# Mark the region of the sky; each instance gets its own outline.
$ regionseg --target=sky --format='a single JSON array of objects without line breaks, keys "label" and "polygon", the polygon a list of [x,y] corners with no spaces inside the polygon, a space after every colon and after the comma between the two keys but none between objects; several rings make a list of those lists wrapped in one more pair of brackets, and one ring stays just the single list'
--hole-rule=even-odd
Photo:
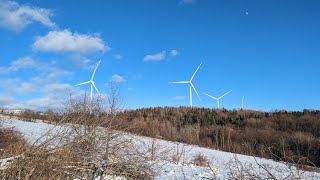
[{"label": "sky", "polygon": [[102,60],[93,79],[103,98],[108,98],[108,89],[112,83],[120,86],[123,108],[132,109],[159,106],[189,106],[189,84],[168,84],[172,81],[188,81],[198,66],[202,63],[192,82],[200,96],[201,102],[193,91],[193,106],[214,108],[218,107],[216,101],[203,94],[204,92],[217,98],[232,89],[232,92],[220,99],[220,106],[229,109],[237,109],[241,107],[242,96],[244,99],[244,108],[269,111],[282,110],[320,109],[320,86],[319,82],[320,52],[320,2],[316,0],[260,0],[227,0],[223,1],[211,0],[80,0],[28,0],[14,1],[0,0],[0,107],[14,109],[26,109],[41,110],[61,108],[71,94],[90,92],[90,85],[74,86],[79,83],[89,81],[97,61]]}]

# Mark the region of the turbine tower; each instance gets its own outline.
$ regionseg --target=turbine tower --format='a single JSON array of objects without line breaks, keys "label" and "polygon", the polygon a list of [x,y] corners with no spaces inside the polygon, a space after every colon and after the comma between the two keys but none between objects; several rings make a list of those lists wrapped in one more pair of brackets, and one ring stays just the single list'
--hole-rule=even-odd
[{"label": "turbine tower", "polygon": [[168,83],[177,84],[188,84],[190,85],[189,90],[190,88],[190,107],[192,107],[192,89],[194,90],[198,97],[200,101],[201,101],[200,97],[195,88],[192,82],[193,79],[198,70],[202,64],[201,62],[200,64],[196,70],[193,74],[189,81],[182,81],[174,82],[170,82]]},{"label": "turbine tower", "polygon": [[93,90],[93,86],[98,93],[99,95],[100,93],[95,85],[95,81],[93,81],[93,79],[95,75],[95,73],[101,61],[102,60],[100,60],[95,68],[95,69],[90,80],[82,83],[80,83],[74,86],[78,86],[86,84],[91,84],[90,97],[90,115],[92,112],[92,104]]},{"label": "turbine tower", "polygon": [[244,96],[242,96],[241,109],[245,108],[244,107]]},{"label": "turbine tower", "polygon": [[219,110],[220,106],[219,100],[223,97],[231,92],[233,90],[231,90],[221,96],[217,98],[206,93],[202,93],[216,100],[217,102],[217,107]]}]

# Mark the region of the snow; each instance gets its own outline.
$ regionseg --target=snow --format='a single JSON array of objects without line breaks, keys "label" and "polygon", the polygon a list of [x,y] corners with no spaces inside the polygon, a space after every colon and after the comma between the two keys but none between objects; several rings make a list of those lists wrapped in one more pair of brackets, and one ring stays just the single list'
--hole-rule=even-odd
[{"label": "snow", "polygon": [[[243,172],[242,176],[247,174],[245,173],[258,174],[262,177],[267,178],[268,176],[267,172],[256,163],[266,166],[270,172],[277,178],[283,179],[293,179],[299,175],[304,179],[320,179],[320,173],[315,172],[297,171],[295,167],[282,162],[276,162],[272,160],[237,154],[211,149],[180,143],[146,137],[123,133],[122,136],[126,138],[130,137],[133,139],[136,145],[142,153],[151,153],[147,150],[154,144],[158,149],[156,150],[157,154],[161,159],[158,164],[159,173],[154,178],[159,180],[166,179],[231,179]],[[47,138],[66,129],[65,126],[57,126],[45,123],[39,120],[29,121],[22,121],[15,117],[11,118],[7,116],[0,115],[0,127],[13,128],[21,132],[26,139],[31,143],[43,141],[42,137]],[[209,162],[210,167],[200,167],[191,162],[197,154],[204,155]],[[173,156],[177,155],[181,155],[178,160],[173,160]],[[55,142],[56,144],[62,142]]]}]

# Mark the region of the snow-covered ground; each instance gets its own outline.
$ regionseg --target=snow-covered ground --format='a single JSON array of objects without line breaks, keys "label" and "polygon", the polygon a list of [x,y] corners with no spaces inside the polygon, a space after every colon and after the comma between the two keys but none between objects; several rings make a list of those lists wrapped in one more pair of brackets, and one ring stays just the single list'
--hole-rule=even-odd
[{"label": "snow-covered ground", "polygon": [[[256,174],[263,178],[267,178],[269,173],[261,167],[267,168],[277,179],[293,179],[299,176],[303,179],[320,179],[320,173],[312,172],[297,171],[294,166],[290,166],[282,162],[274,162],[276,161],[261,158],[257,158],[250,156],[231,153],[180,143],[140,136],[123,133],[122,136],[127,136],[133,139],[142,152],[146,152],[153,144],[158,148],[158,155],[163,157],[158,166],[160,170],[155,179],[231,179],[238,175],[242,172],[243,174],[250,173],[251,175]],[[14,117],[10,119],[8,116],[0,116],[0,127],[10,128],[14,128],[22,133],[27,140],[31,143],[33,143],[43,136],[49,136],[53,134],[58,133],[65,127],[61,126],[56,126],[37,120],[30,122],[20,120]],[[204,156],[209,160],[210,167],[203,167],[195,166],[192,161],[198,153]],[[171,159],[174,155],[181,155],[177,162]]]}]

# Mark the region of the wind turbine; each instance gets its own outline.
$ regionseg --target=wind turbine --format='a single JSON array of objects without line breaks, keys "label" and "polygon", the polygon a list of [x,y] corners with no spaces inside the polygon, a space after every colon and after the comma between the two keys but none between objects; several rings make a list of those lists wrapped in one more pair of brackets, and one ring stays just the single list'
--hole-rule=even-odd
[{"label": "wind turbine", "polygon": [[188,84],[190,85],[189,89],[190,87],[190,107],[192,107],[192,89],[194,90],[198,97],[200,101],[201,101],[200,97],[195,88],[192,82],[193,79],[198,70],[202,64],[201,62],[200,64],[196,70],[193,74],[189,81],[182,81],[174,82],[170,82],[168,83],[177,84]]},{"label": "wind turbine", "polygon": [[92,112],[92,104],[93,90],[93,86],[98,93],[99,95],[100,93],[95,85],[95,81],[93,81],[93,79],[95,75],[95,73],[101,61],[102,60],[100,60],[95,68],[95,69],[90,80],[82,83],[80,83],[74,86],[78,86],[86,84],[91,84],[90,99],[90,115]]},{"label": "wind turbine", "polygon": [[232,90],[229,91],[221,96],[217,98],[206,93],[202,93],[216,100],[217,102],[217,106],[218,110],[220,106],[219,100],[223,97],[231,92]]}]

